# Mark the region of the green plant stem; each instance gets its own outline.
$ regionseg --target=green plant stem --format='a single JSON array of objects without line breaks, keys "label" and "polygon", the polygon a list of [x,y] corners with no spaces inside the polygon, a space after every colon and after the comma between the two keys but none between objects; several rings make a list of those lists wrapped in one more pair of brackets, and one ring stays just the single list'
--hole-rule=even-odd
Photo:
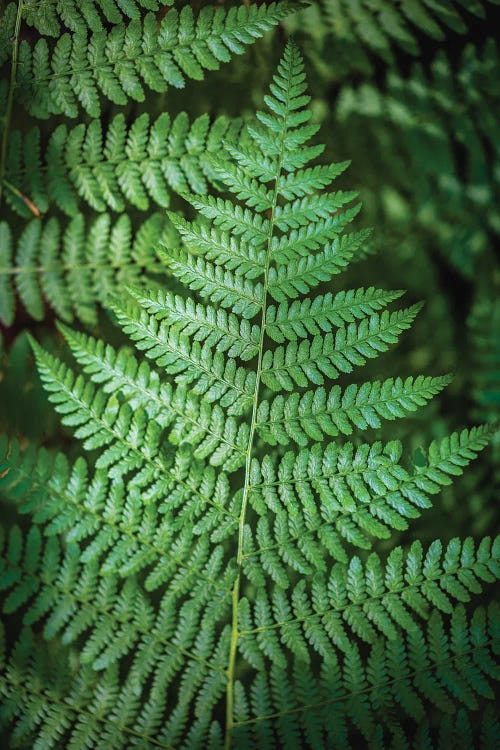
[{"label": "green plant stem", "polygon": [[9,89],[6,107],[0,158],[0,208],[2,203],[3,189],[3,185],[7,185],[4,179],[7,157],[7,152],[10,123],[12,115],[14,92],[17,76],[18,55],[19,45],[19,36],[22,17],[23,0],[18,0],[18,6],[13,40],[12,59]]},{"label": "green plant stem", "polygon": [[[238,628],[238,614],[242,574],[241,570],[244,558],[243,550],[244,546],[244,532],[250,489],[250,473],[257,422],[257,416],[262,370],[262,363],[266,325],[269,268],[270,264],[275,216],[279,191],[279,181],[282,169],[284,145],[284,133],[282,141],[281,151],[279,156],[272,203],[264,272],[264,293],[262,305],[260,337],[258,359],[256,369],[256,379],[250,429],[246,454],[245,473],[242,504],[239,520],[237,558],[237,565],[238,571],[232,592],[232,614],[231,635],[227,676],[225,737],[224,742],[224,750],[231,750],[232,732],[235,725],[234,718],[234,688],[238,639],[240,635]],[[288,115],[288,100],[285,106]]]}]

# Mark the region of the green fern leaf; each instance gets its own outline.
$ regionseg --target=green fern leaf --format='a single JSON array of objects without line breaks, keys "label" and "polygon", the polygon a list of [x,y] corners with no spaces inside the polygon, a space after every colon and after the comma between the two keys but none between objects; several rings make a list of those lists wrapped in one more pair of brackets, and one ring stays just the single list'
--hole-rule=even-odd
[{"label": "green fern leaf", "polygon": [[[455,540],[386,548],[393,532],[404,532],[489,442],[491,428],[470,428],[432,442],[422,460],[412,463],[399,440],[366,442],[363,431],[423,406],[449,379],[419,376],[336,386],[334,379],[386,351],[411,324],[421,305],[401,310],[384,309],[401,295],[370,288],[333,293],[325,287],[362,247],[368,233],[347,232],[356,210],[348,207],[353,194],[320,194],[347,165],[310,165],[322,149],[309,144],[318,127],[312,125],[302,60],[296,45],[289,41],[265,101],[267,108],[210,168],[225,197],[188,196],[204,218],[191,221],[170,217],[185,246],[165,248],[163,255],[176,285],[170,292],[132,288],[126,298],[116,294],[112,307],[116,319],[142,357],[61,326],[82,375],[33,343],[42,382],[64,423],[92,454],[92,470],[81,457],[75,461],[1,442],[0,482],[4,493],[41,528],[9,532],[0,581],[6,592],[6,610],[41,628],[65,667],[64,683],[56,670],[41,698],[40,679],[47,669],[37,638],[27,629],[1,667],[0,684],[6,702],[5,720],[26,745],[34,736],[69,747],[263,748],[408,747],[407,734],[418,726],[424,748],[434,716],[460,710],[460,725],[471,737],[469,717],[495,696],[498,608],[466,610],[463,605],[499,576],[499,540]],[[82,147],[82,129],[71,137],[67,152],[100,156],[99,134],[91,128]],[[149,135],[139,127],[129,146],[140,159]],[[60,640],[77,648],[78,658],[60,650]],[[488,737],[496,730],[488,715],[481,730]],[[99,189],[114,193],[105,169]],[[186,36],[192,33],[191,14],[183,14]]]},{"label": "green fern leaf", "polygon": [[[310,722],[320,733],[322,747],[340,742],[345,743],[353,726],[360,731],[360,741],[368,746],[379,747],[383,729],[374,722],[374,713],[380,714],[381,708],[393,714],[397,711],[419,723],[424,715],[424,702],[430,700],[443,712],[450,712],[458,705],[472,711],[477,707],[479,697],[493,697],[491,682],[498,679],[498,671],[492,657],[497,647],[498,607],[490,606],[487,612],[481,608],[476,609],[469,622],[460,604],[452,611],[449,634],[438,611],[431,614],[426,632],[416,627],[409,632],[405,640],[377,640],[372,646],[365,666],[359,650],[351,645],[342,662],[335,658],[325,659],[319,688],[314,700],[303,706],[300,699],[303,694],[309,695],[314,680],[312,667],[298,657],[294,661],[291,679],[279,664],[272,664],[268,678],[261,672],[252,686],[251,703],[254,715],[268,696],[264,706],[276,709],[249,719],[240,717],[235,726],[237,742],[241,731],[263,724],[269,734],[284,746],[291,748],[298,738],[307,734]],[[398,729],[398,724],[392,719],[392,728]]]},{"label": "green fern leaf", "polygon": [[346,292],[342,291],[335,295],[329,293],[317,296],[312,300],[308,298],[297,300],[291,303],[283,302],[277,307],[271,305],[268,310],[267,321],[267,331],[270,337],[278,343],[284,343],[285,340],[294,341],[298,338],[306,338],[311,334],[318,334],[322,331],[328,332],[333,324],[339,328],[345,323],[351,323],[381,309],[402,295],[402,292],[388,292],[371,288],[365,289],[350,290]]},{"label": "green fern leaf", "polygon": [[365,365],[366,359],[378,356],[379,352],[388,350],[390,344],[395,343],[400,333],[410,327],[422,305],[416,305],[408,309],[390,314],[385,310],[381,316],[374,314],[357,325],[353,323],[338,329],[335,338],[331,332],[323,336],[315,336],[311,341],[305,340],[298,344],[293,341],[284,347],[278,346],[273,352],[269,351],[265,353],[262,363],[262,381],[274,391],[284,390],[293,391],[295,386],[306,387],[311,383],[318,385],[323,384],[325,376],[333,380],[337,378],[341,372],[350,373],[354,366]]},{"label": "green fern leaf", "polygon": [[98,0],[92,0],[79,6],[72,0],[58,0],[54,2],[47,2],[43,0],[26,0],[23,4],[23,19],[28,25],[33,27],[43,35],[55,37],[60,36],[62,25],[76,32],[81,27],[86,27],[95,32],[104,30],[104,22],[119,24],[126,18],[135,18],[139,16],[142,9],[157,11],[159,7],[157,0]]},{"label": "green fern leaf", "polygon": [[467,30],[467,12],[484,18],[488,3],[496,4],[498,0],[473,0],[469,2],[462,0],[450,0],[444,3],[431,0],[408,0],[393,5],[382,0],[315,0],[310,7],[291,19],[287,23],[288,28],[294,32],[306,28],[317,42],[334,39],[337,44],[342,43],[355,42],[387,60],[392,60],[392,47],[399,47],[415,56],[419,53],[418,32],[422,33],[436,40],[442,40],[448,29],[463,35]]}]

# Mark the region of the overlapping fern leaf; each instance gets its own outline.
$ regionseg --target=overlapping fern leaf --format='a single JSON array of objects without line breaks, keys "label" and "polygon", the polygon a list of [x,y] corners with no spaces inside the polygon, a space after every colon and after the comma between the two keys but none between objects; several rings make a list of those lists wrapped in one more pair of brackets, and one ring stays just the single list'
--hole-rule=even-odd
[{"label": "overlapping fern leaf", "polygon": [[0,222],[0,320],[7,326],[12,324],[15,315],[17,295],[30,316],[37,320],[43,319],[48,304],[63,321],[71,322],[76,318],[89,326],[97,322],[97,304],[105,305],[117,288],[132,284],[137,285],[145,282],[143,271],[151,273],[163,271],[153,249],[161,240],[166,241],[169,235],[162,215],[152,213],[133,234],[130,218],[124,214],[114,221],[109,214],[104,213],[87,225],[81,213],[64,225],[54,217],[44,221],[34,219],[27,224],[15,246],[8,222]]},{"label": "overlapping fern leaf", "polygon": [[443,40],[447,32],[466,34],[470,16],[484,18],[489,4],[497,4],[497,0],[424,0],[399,0],[395,3],[384,0],[313,0],[311,6],[289,21],[290,28],[294,30],[306,29],[315,42],[321,42],[325,52],[329,42],[335,44],[348,42],[390,59],[393,47],[399,47],[416,56],[419,51],[418,34],[423,34],[435,40]]},{"label": "overlapping fern leaf", "polygon": [[473,305],[468,319],[469,339],[474,364],[473,383],[473,396],[476,408],[476,415],[484,420],[496,421],[500,416],[500,353],[498,345],[498,333],[500,325],[500,299],[498,295],[500,284],[493,272],[486,285],[479,286],[477,298]]},{"label": "overlapping fern leaf", "polygon": [[9,3],[0,15],[0,65],[3,65],[5,61],[9,59],[12,48],[10,40],[14,32],[16,19],[17,9],[15,3]]},{"label": "overlapping fern leaf", "polygon": [[106,23],[117,24],[123,23],[127,19],[133,19],[138,17],[144,9],[150,11],[158,11],[160,7],[158,0],[107,0],[91,0],[80,5],[73,0],[58,0],[51,2],[44,0],[24,0],[22,9],[23,19],[28,25],[33,27],[40,33],[47,36],[58,37],[63,27],[76,31],[81,27],[87,27],[93,31],[102,31]]},{"label": "overlapping fern leaf", "polygon": [[[499,614],[494,606],[467,611],[463,605],[499,576],[499,541],[466,539],[368,552],[430,507],[430,497],[452,481],[489,441],[488,428],[472,428],[433,442],[418,467],[408,460],[399,441],[379,442],[372,429],[421,407],[447,384],[447,376],[418,376],[357,383],[357,369],[395,344],[420,308],[387,309],[401,294],[371,287],[334,293],[332,279],[361,251],[367,233],[346,231],[357,210],[347,207],[354,195],[328,189],[348,164],[311,165],[323,148],[310,142],[318,128],[311,122],[302,59],[296,46],[289,42],[256,122],[248,127],[249,139],[227,144],[228,157],[212,165],[225,192],[218,196],[186,195],[202,216],[193,222],[171,215],[184,247],[163,249],[162,258],[185,292],[135,290],[113,304],[114,315],[140,354],[135,355],[63,326],[62,331],[80,368],[78,373],[33,343],[40,374],[57,412],[96,459],[87,463],[3,443],[0,483],[22,513],[31,513],[34,525],[25,539],[17,528],[9,534],[0,582],[7,593],[5,612],[23,609],[26,629],[12,655],[3,661],[0,683],[7,707],[3,715],[23,742],[32,734],[71,748],[282,748],[411,747],[418,724],[418,747],[438,746],[455,731],[446,721],[436,729],[436,716],[456,714],[465,732],[480,725],[481,738],[497,737],[498,726],[487,711],[481,724],[475,715],[493,695]],[[42,687],[48,661],[31,626],[53,642],[56,657],[69,668],[54,670],[48,691]]]},{"label": "overlapping fern leaf", "polygon": [[[101,97],[121,106],[131,100],[144,101],[146,88],[161,93],[169,86],[183,87],[186,78],[201,80],[206,71],[217,69],[274,26],[298,4],[287,1],[235,6],[228,9],[207,5],[195,15],[190,4],[181,5],[180,10],[170,6],[159,20],[153,12],[138,15],[136,6],[129,4],[127,14],[133,18],[127,24],[118,18],[114,2],[98,3],[107,13],[113,25],[109,28],[99,27],[99,15],[89,2],[81,5],[76,14],[71,12],[72,3],[63,0],[59,4],[53,3],[53,15],[64,10],[64,23],[71,14],[70,27],[74,29],[61,34],[54,45],[49,45],[44,37],[32,45],[23,40],[19,48],[19,72],[16,82],[16,97],[33,116],[44,118],[54,113],[76,118],[81,108],[93,117],[100,117]],[[79,22],[84,6],[88,11],[87,23]],[[52,19],[44,32],[54,35],[55,27]],[[156,7],[157,3],[140,2],[144,5]],[[35,15],[28,13],[28,19]]]},{"label": "overlapping fern leaf", "polygon": [[[161,207],[169,206],[170,191],[181,193],[186,191],[203,192],[207,191],[207,176],[214,175],[208,161],[210,154],[217,151],[221,138],[235,139],[241,127],[240,121],[221,116],[211,123],[208,116],[203,115],[190,123],[186,113],[181,113],[173,119],[166,113],[161,114],[153,123],[145,112],[128,125],[124,116],[119,114],[112,118],[104,133],[101,120],[93,120],[87,125],[81,124],[69,129],[63,123],[53,131],[46,148],[42,151],[40,130],[34,127],[26,136],[15,130],[9,137],[6,173],[9,182],[35,205],[41,215],[55,206],[69,216],[76,216],[82,201],[98,212],[109,210],[122,212],[129,203],[142,211],[148,210],[151,201]],[[6,190],[5,197],[13,209],[23,216],[33,216],[30,210],[16,192]]]},{"label": "overlapping fern leaf", "polygon": [[[376,144],[389,144],[393,151],[384,148],[384,166],[390,188],[385,187],[385,194],[410,195],[412,204],[402,207],[406,214],[416,218],[422,229],[433,234],[443,254],[460,273],[472,280],[479,271],[478,259],[490,251],[493,236],[498,236],[500,224],[498,208],[500,159],[498,125],[500,102],[497,85],[500,51],[494,40],[490,38],[481,48],[468,43],[464,48],[457,71],[444,51],[439,51],[427,70],[420,64],[414,65],[409,77],[390,69],[384,88],[378,89],[369,82],[356,86],[344,85],[338,100],[337,114],[347,133],[353,134],[350,144],[353,149],[356,138],[362,138],[364,150],[372,148],[363,138],[368,131]],[[438,211],[429,199],[431,194],[440,196]]]}]

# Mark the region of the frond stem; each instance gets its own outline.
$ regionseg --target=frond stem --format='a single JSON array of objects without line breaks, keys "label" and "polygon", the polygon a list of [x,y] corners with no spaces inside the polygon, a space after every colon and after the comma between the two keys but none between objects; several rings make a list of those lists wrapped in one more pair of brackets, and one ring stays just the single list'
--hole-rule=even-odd
[{"label": "frond stem", "polygon": [[231,750],[232,732],[235,725],[234,718],[234,689],[238,640],[240,636],[238,629],[238,614],[241,584],[243,559],[245,521],[251,487],[250,480],[250,471],[257,424],[257,418],[264,349],[264,343],[266,335],[266,318],[268,294],[268,280],[270,264],[272,256],[272,245],[275,223],[275,216],[279,194],[279,181],[281,174],[284,155],[286,124],[289,107],[289,91],[287,91],[287,100],[285,105],[284,128],[281,139],[281,150],[278,158],[268,232],[263,284],[263,297],[261,311],[260,335],[253,405],[245,466],[245,475],[242,504],[240,515],[238,534],[237,563],[238,570],[232,593],[232,614],[231,635],[229,655],[226,700],[226,720],[224,746],[224,750]]}]

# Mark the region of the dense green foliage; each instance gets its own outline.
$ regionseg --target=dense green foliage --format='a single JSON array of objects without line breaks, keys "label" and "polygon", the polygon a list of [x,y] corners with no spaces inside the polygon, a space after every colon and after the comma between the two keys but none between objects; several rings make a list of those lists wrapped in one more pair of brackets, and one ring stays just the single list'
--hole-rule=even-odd
[{"label": "dense green foliage", "polygon": [[0,527],[0,585],[3,613],[0,644],[0,737],[7,748],[243,750],[313,748],[494,748],[500,741],[496,709],[500,618],[493,588],[500,575],[500,542],[495,497],[498,486],[500,379],[498,272],[493,247],[498,230],[498,49],[492,38],[475,43],[473,29],[491,25],[496,0],[314,0],[310,3],[123,0],[21,0],[5,4],[0,16],[0,209],[0,319],[6,330],[1,346]]}]

